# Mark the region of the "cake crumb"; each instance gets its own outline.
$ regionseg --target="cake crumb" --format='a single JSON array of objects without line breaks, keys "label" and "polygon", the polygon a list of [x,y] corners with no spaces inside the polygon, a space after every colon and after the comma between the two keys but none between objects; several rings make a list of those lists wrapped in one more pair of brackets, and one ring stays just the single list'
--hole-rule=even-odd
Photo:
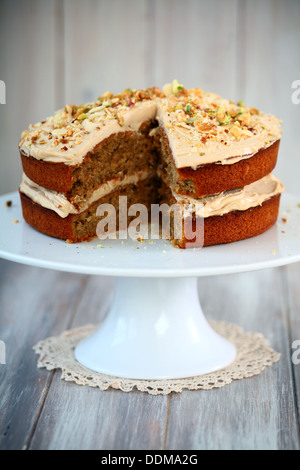
[{"label": "cake crumb", "polygon": [[13,201],[10,200],[6,201],[5,206],[6,207],[11,207],[12,206],[12,202]]},{"label": "cake crumb", "polygon": [[285,231],[281,231],[281,233],[285,234],[286,232]]},{"label": "cake crumb", "polygon": [[98,244],[97,247],[104,248],[104,246],[102,244]]},{"label": "cake crumb", "polygon": [[282,222],[286,223],[287,221],[287,219],[286,218],[282,218]]},{"label": "cake crumb", "polygon": [[273,249],[272,254],[276,254],[276,250],[274,250]]},{"label": "cake crumb", "polygon": [[16,224],[20,222],[19,221],[18,219],[13,219],[12,222]]},{"label": "cake crumb", "polygon": [[300,208],[300,203],[299,204],[298,202],[297,207]]}]

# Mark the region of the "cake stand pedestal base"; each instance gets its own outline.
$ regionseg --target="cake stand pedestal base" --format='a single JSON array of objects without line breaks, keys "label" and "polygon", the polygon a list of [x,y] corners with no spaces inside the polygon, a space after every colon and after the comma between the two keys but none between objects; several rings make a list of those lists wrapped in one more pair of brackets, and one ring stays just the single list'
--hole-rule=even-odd
[{"label": "cake stand pedestal base", "polygon": [[236,350],[232,344],[217,334],[210,326],[205,318],[199,302],[196,277],[190,278],[121,278],[116,278],[114,301],[107,316],[98,331],[90,337],[80,342],[75,351],[76,360],[91,370],[112,376],[150,380],[183,378],[202,375],[225,368],[235,360]]}]

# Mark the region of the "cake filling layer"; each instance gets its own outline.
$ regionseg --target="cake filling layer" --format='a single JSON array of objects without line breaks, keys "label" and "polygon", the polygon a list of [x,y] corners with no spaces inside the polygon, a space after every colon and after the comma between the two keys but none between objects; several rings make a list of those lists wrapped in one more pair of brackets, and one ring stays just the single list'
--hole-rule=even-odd
[{"label": "cake filling layer", "polygon": [[[24,174],[23,175],[20,187],[20,191],[26,195],[36,203],[57,213],[61,218],[65,218],[71,214],[79,214],[88,208],[91,204],[124,186],[136,184],[155,176],[155,172],[147,169],[148,170],[142,170],[131,175],[128,175],[122,178],[115,178],[102,184],[93,192],[91,197],[80,204],[79,200],[74,201],[75,204],[68,200],[65,194],[45,189],[32,181]],[[79,204],[81,208],[77,208]]]},{"label": "cake filling layer", "polygon": [[[172,192],[175,201],[184,207],[184,216],[197,215],[203,217],[220,216],[233,211],[244,211],[248,209],[262,204],[267,200],[276,195],[281,194],[284,190],[284,186],[275,176],[270,174],[264,178],[242,188],[224,192],[219,194],[197,199],[192,197],[184,196]],[[95,190],[90,198],[79,208],[70,202],[64,194],[45,189],[33,182],[24,174],[20,188],[20,191],[26,195],[36,203],[55,212],[62,218],[64,218],[71,214],[78,214],[82,212],[98,200],[124,186],[141,182],[154,176],[154,172],[149,172],[149,170],[145,170],[125,177],[108,181]]]},{"label": "cake filling layer", "polygon": [[244,211],[263,204],[266,200],[270,199],[274,196],[281,194],[284,190],[284,185],[273,175],[271,174],[253,183],[242,188],[224,192],[219,194],[197,199],[190,197],[179,195],[173,192],[172,193],[175,200],[185,208],[185,216],[190,216],[195,214],[201,217],[221,216],[232,211]]}]

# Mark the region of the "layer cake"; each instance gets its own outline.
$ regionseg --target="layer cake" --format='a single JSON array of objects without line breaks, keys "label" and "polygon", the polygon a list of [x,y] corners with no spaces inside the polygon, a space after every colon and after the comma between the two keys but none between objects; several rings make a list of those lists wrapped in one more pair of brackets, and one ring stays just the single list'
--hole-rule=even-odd
[{"label": "layer cake", "polygon": [[[167,203],[193,207],[200,206],[201,210],[184,211],[184,219],[196,221],[200,216],[204,221],[204,246],[231,242],[258,235],[273,226],[277,219],[280,196],[284,186],[271,174],[276,164],[281,132],[280,122],[276,117],[246,106],[197,89],[187,90],[175,80],[161,90],[156,87],[145,90],[127,90],[117,95],[107,92],[92,103],[80,106],[67,106],[50,117],[24,131],[19,145],[24,173],[20,190],[24,218],[34,228],[48,235],[74,242],[88,240],[96,236],[96,229],[99,218],[96,213],[100,204],[112,204],[118,212],[119,195],[127,195],[128,204],[141,203],[151,210],[151,204]],[[185,235],[178,240],[170,230],[174,245],[185,249],[189,237]]]}]

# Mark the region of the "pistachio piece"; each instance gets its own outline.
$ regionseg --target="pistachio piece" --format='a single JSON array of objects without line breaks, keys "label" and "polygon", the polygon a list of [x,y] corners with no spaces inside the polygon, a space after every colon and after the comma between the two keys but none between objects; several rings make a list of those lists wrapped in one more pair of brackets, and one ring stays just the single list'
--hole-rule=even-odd
[{"label": "pistachio piece", "polygon": [[174,111],[180,110],[183,109],[183,105],[184,104],[180,103],[175,107]]},{"label": "pistachio piece", "polygon": [[188,118],[186,121],[186,124],[194,124],[197,119],[197,117],[190,117],[192,118]]},{"label": "pistachio piece", "polygon": [[191,112],[191,104],[187,104],[185,108],[184,107],[184,111],[188,114],[192,113]]},{"label": "pistachio piece", "polygon": [[112,102],[108,100],[104,100],[102,103],[103,108],[104,107],[107,107],[111,106]]},{"label": "pistachio piece", "polygon": [[179,81],[175,79],[175,80],[172,81],[171,88],[173,94],[176,94],[184,88],[184,86],[178,82]]},{"label": "pistachio piece", "polygon": [[85,113],[81,113],[77,118],[77,119],[82,121],[83,120],[87,118],[87,115]]}]

